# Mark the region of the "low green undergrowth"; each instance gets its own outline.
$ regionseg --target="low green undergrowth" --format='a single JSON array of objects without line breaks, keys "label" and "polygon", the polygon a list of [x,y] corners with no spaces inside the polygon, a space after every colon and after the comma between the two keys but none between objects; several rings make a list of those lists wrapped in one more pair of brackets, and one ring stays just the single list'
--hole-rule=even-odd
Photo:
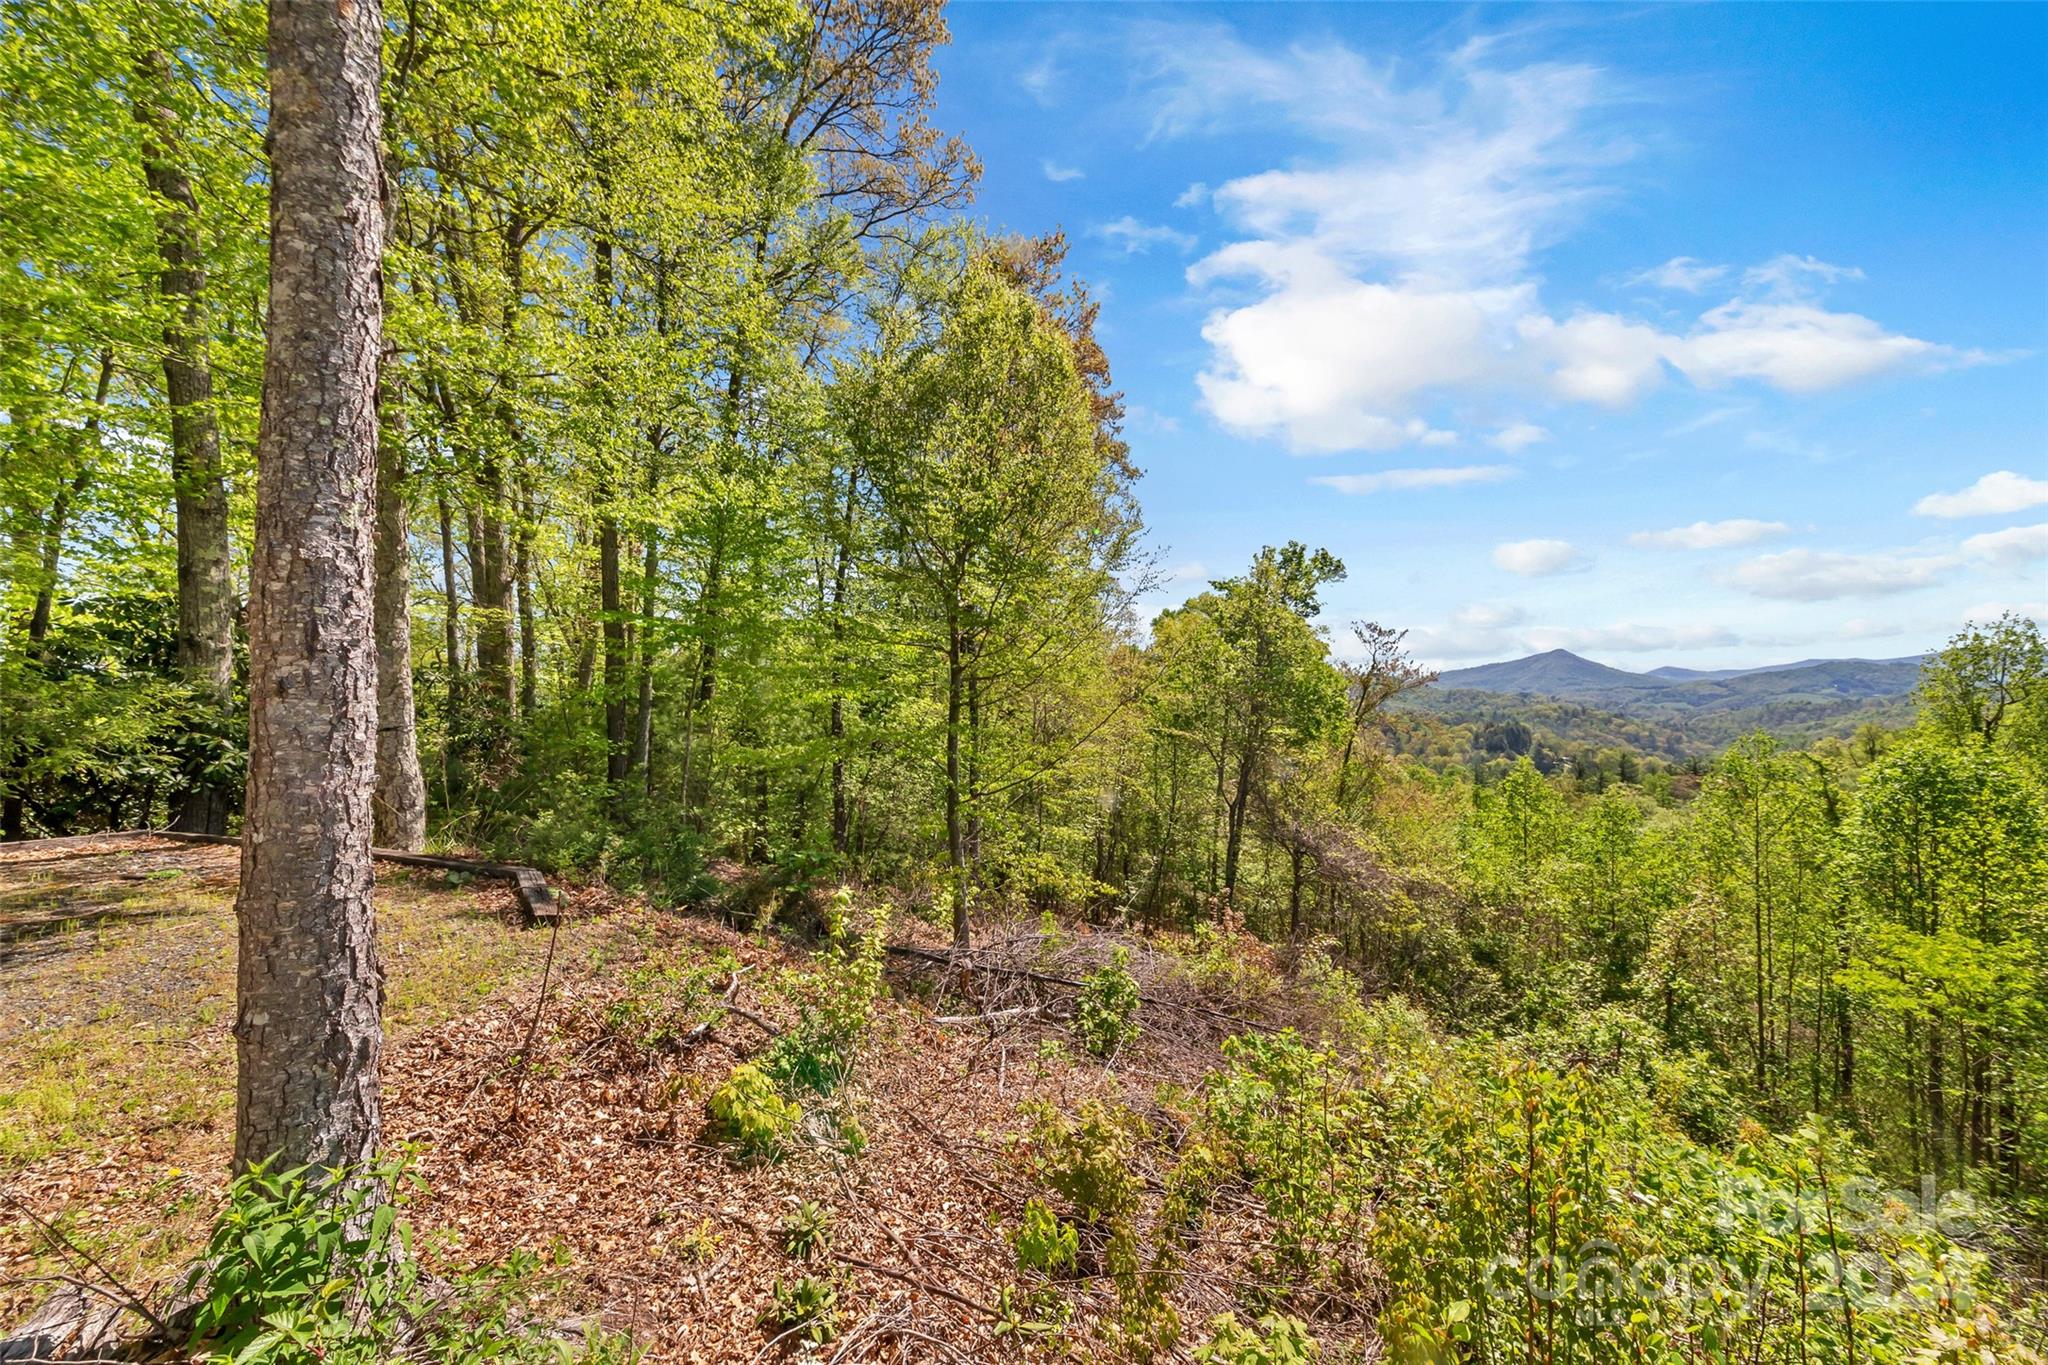
[{"label": "low green undergrowth", "polygon": [[402,1207],[419,1183],[402,1165],[388,1162],[357,1173],[252,1170],[234,1180],[205,1250],[188,1277],[187,1290],[197,1298],[189,1347],[199,1359],[218,1365],[374,1365],[400,1358],[436,1362],[587,1362],[591,1365],[620,1365],[638,1358],[628,1339],[600,1332],[577,1343],[556,1336],[532,1307],[547,1291],[539,1260],[527,1254],[444,1281],[430,1280]]}]

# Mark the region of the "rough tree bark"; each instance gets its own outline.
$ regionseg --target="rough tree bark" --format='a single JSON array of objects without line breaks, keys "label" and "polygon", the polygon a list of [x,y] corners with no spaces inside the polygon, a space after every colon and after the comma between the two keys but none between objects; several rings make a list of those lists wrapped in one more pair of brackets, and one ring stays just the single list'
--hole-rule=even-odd
[{"label": "rough tree bark", "polygon": [[271,1157],[287,1165],[356,1165],[375,1154],[379,1137],[382,973],[375,946],[370,852],[377,707],[373,583],[377,368],[381,345],[380,49],[383,23],[379,0],[324,4],[271,0],[269,8],[271,198],[270,291],[250,609],[251,757],[239,898],[237,1168]]},{"label": "rough tree bark", "polygon": [[[158,288],[169,309],[163,332],[163,366],[171,425],[171,464],[176,516],[178,625],[177,656],[181,676],[224,714],[232,706],[234,606],[230,566],[229,509],[222,468],[211,371],[205,347],[205,262],[196,202],[189,177],[177,159],[177,132],[174,112],[160,101],[172,79],[169,56],[154,48],[139,57],[133,113],[143,130],[143,165],[148,186],[157,200]],[[201,779],[189,788],[173,827],[189,832],[222,833],[226,828],[231,792],[223,785]]]},{"label": "rough tree bark", "polygon": [[415,852],[424,848],[426,830],[425,785],[419,760],[410,648],[410,554],[405,487],[406,467],[404,415],[389,388],[380,383],[374,590],[378,717],[375,793],[373,800],[373,837],[377,846]]}]

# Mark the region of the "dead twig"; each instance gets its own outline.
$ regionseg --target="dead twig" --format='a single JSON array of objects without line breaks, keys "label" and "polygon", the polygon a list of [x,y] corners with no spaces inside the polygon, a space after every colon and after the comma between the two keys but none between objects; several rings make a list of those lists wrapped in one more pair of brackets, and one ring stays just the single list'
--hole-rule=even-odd
[{"label": "dead twig", "polygon": [[[124,1305],[147,1321],[166,1342],[172,1338],[171,1328],[147,1303],[144,1299],[112,1273],[99,1259],[73,1242],[40,1216],[24,1201],[10,1192],[0,1190],[0,1199],[17,1210],[33,1224],[53,1246],[78,1258],[104,1278],[107,1284],[127,1298]],[[103,1296],[113,1297],[102,1289]]]}]

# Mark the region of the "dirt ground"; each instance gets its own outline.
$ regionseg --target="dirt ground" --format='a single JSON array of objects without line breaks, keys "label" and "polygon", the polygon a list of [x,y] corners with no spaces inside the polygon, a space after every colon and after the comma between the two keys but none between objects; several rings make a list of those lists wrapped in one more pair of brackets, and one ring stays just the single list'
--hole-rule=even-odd
[{"label": "dirt ground", "polygon": [[[427,1185],[409,1214],[444,1269],[493,1263],[524,1250],[554,1269],[555,1312],[591,1315],[634,1335],[652,1361],[1097,1359],[1101,1287],[1083,1279],[1062,1288],[1081,1311],[1060,1331],[999,1332],[1002,1293],[1018,1276],[1003,1224],[1015,1222],[1028,1191],[1009,1142],[1034,1099],[1069,1106],[1098,1091],[1145,1108],[1159,1081],[1189,1079],[1185,1049],[1147,1041],[1112,1071],[1043,1045],[1063,1032],[1040,1021],[944,1027],[907,979],[881,1007],[845,1104],[867,1139],[855,1156],[812,1141],[778,1163],[744,1167],[703,1137],[705,1096],[765,1038],[735,1013],[661,1051],[639,1056],[609,1040],[602,1020],[639,972],[719,961],[733,981],[729,999],[768,1021],[789,1015],[778,985],[803,957],[777,938],[576,890],[560,937],[519,927],[504,887],[379,866],[379,932],[387,969],[386,1145],[408,1150]],[[45,1288],[35,1277],[70,1269],[18,1209],[25,1205],[134,1284],[168,1281],[204,1239],[232,1148],[235,849],[131,841],[0,851],[0,1231],[0,1324],[18,1320]],[[760,1324],[777,1286],[808,1274],[837,1288],[840,1333],[828,1347],[778,1340]],[[1188,1266],[1178,1298],[1191,1327],[1231,1305],[1227,1266]],[[782,1225],[806,1200],[828,1210],[829,1248],[802,1265],[785,1255]],[[536,1027],[537,988],[552,946],[548,996]]]}]

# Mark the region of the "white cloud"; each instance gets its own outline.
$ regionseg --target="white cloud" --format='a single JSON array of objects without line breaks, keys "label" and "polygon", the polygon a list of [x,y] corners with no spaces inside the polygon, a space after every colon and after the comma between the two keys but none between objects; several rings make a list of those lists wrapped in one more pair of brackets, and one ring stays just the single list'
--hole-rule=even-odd
[{"label": "white cloud", "polygon": [[1797,601],[1819,601],[1843,598],[1887,596],[1933,585],[1958,562],[1950,555],[1855,554],[1798,549],[1754,557],[1737,566],[1731,578],[1734,585],[1756,596]]},{"label": "white cloud", "polygon": [[1549,367],[1551,387],[1562,397],[1610,406],[1623,406],[1663,381],[1662,358],[1669,341],[1653,327],[1612,314],[1581,312],[1562,323],[1540,313],[1523,317],[1517,330],[1541,362]]},{"label": "white cloud", "polygon": [[1055,50],[1049,47],[1037,60],[1021,70],[1018,77],[1019,83],[1040,105],[1048,105],[1052,103],[1053,88],[1057,82],[1059,73]]},{"label": "white cloud", "polygon": [[1510,454],[1516,453],[1534,444],[1549,440],[1551,435],[1545,428],[1528,422],[1517,422],[1504,427],[1488,438],[1488,444]]},{"label": "white cloud", "polygon": [[1748,409],[1742,406],[1728,405],[1711,409],[1697,416],[1673,427],[1666,433],[1667,437],[1676,438],[1695,434],[1744,414]]},{"label": "white cloud", "polygon": [[1132,59],[1155,138],[1276,124],[1314,140],[1291,164],[1188,190],[1177,203],[1210,201],[1239,237],[1189,270],[1196,287],[1250,284],[1254,298],[1231,297],[1211,312],[1202,331],[1212,353],[1198,380],[1212,415],[1238,435],[1281,438],[1297,450],[1384,449],[1416,439],[1409,421],[1448,393],[1544,386],[1567,400],[1620,406],[1661,385],[1671,369],[1704,388],[1749,381],[1802,394],[1890,372],[1943,369],[1991,358],[1889,330],[1869,317],[1823,308],[1813,291],[1860,274],[1807,256],[1782,255],[1742,273],[1680,255],[1635,279],[1693,293],[1733,281],[1736,295],[1676,329],[1619,314],[1584,310],[1557,317],[1540,305],[1532,254],[1564,235],[1612,189],[1613,172],[1635,149],[1609,127],[1609,113],[1631,97],[1618,78],[1593,66],[1548,62],[1501,66],[1499,42],[1474,41],[1423,68],[1380,61],[1337,43],[1259,49],[1220,23],[1145,22],[1131,27]]},{"label": "white cloud", "polygon": [[1368,474],[1334,475],[1314,478],[1312,482],[1346,494],[1368,494],[1384,491],[1451,487],[1479,483],[1496,482],[1514,477],[1519,471],[1511,465],[1475,465],[1437,468],[1392,469]]},{"label": "white cloud", "polygon": [[1127,215],[1114,221],[1098,225],[1091,230],[1095,235],[1122,246],[1127,254],[1144,254],[1156,245],[1168,245],[1183,253],[1192,250],[1197,241],[1193,236],[1168,226],[1145,224],[1131,216]]},{"label": "white cloud", "polygon": [[1845,621],[1839,631],[1840,638],[1857,640],[1894,638],[1906,633],[1906,627],[1894,618],[1869,618],[1857,617]]},{"label": "white cloud", "polygon": [[1757,379],[1790,394],[1814,393],[1904,367],[1935,368],[1981,362],[1988,357],[1889,332],[1871,319],[1852,313],[1834,313],[1807,302],[1771,302],[1735,299],[1707,312],[1692,335],[1668,343],[1666,356],[1696,384],[1712,388],[1740,379]]},{"label": "white cloud", "polygon": [[1174,207],[1186,209],[1199,207],[1208,201],[1210,194],[1209,186],[1202,182],[1193,182],[1173,201]]},{"label": "white cloud", "polygon": [[1697,293],[1728,274],[1728,266],[1703,263],[1690,257],[1680,256],[1671,259],[1661,265],[1629,277],[1628,283],[1647,285],[1668,290]]},{"label": "white cloud", "polygon": [[1065,183],[1084,179],[1086,173],[1082,168],[1063,165],[1049,158],[1041,159],[1041,169],[1046,179],[1055,183]]},{"label": "white cloud", "polygon": [[1582,553],[1570,542],[1556,539],[1533,539],[1498,545],[1493,552],[1493,562],[1500,568],[1519,575],[1532,577],[1553,575],[1585,567],[1586,561]]},{"label": "white cloud", "polygon": [[2012,471],[2002,470],[1984,475],[1967,488],[1954,493],[1932,493],[1918,500],[1911,509],[1918,515],[1949,519],[2014,513],[2048,503],[2048,480],[2034,479]]},{"label": "white cloud", "polygon": [[1137,403],[1129,403],[1125,410],[1125,421],[1127,426],[1135,430],[1154,432],[1162,434],[1177,434],[1181,429],[1181,423],[1176,417]]},{"label": "white cloud", "polygon": [[1782,255],[1744,271],[1743,284],[1752,289],[1787,297],[1804,297],[1808,295],[1815,280],[1827,284],[1866,278],[1860,268],[1838,266],[1810,256]]},{"label": "white cloud", "polygon": [[1641,547],[1701,550],[1750,544],[1774,535],[1783,534],[1790,529],[1787,523],[1744,518],[1737,518],[1713,522],[1703,521],[1663,530],[1636,532],[1629,537],[1630,543]]},{"label": "white cloud", "polygon": [[1701,625],[1670,627],[1651,624],[1622,623],[1603,627],[1533,628],[1522,634],[1529,649],[1540,651],[1561,648],[1572,650],[1628,653],[1724,647],[1740,643],[1742,639],[1733,631],[1723,626]]},{"label": "white cloud", "polygon": [[1709,624],[1669,625],[1629,622],[1587,627],[1525,625],[1526,613],[1516,606],[1474,603],[1458,610],[1447,623],[1417,627],[1409,636],[1418,657],[1433,660],[1501,659],[1559,648],[1610,654],[1720,648],[1746,643],[1736,631],[1724,626]]},{"label": "white cloud", "polygon": [[1247,274],[1278,287],[1263,301],[1211,314],[1202,331],[1214,356],[1197,381],[1208,407],[1224,426],[1242,435],[1282,435],[1295,450],[1385,449],[1427,436],[1431,428],[1406,413],[1414,397],[1428,390],[1474,382],[1487,373],[1501,320],[1519,307],[1521,290],[1424,292],[1334,276],[1314,255],[1260,243],[1241,243],[1214,254],[1189,272],[1198,284],[1230,274]]},{"label": "white cloud", "polygon": [[2048,600],[2016,601],[1997,600],[1976,603],[1956,618],[1962,622],[1990,623],[2009,612],[2038,622],[2048,622]]},{"label": "white cloud", "polygon": [[1519,607],[1507,604],[1469,604],[1453,614],[1453,623],[1458,626],[1485,629],[1496,629],[1519,624],[1525,619],[1526,613]]},{"label": "white cloud", "polygon": [[2048,556],[2048,522],[2030,526],[2013,527],[1971,536],[1962,542],[1962,553],[1973,558],[1985,560],[2000,568],[2017,569]]}]

